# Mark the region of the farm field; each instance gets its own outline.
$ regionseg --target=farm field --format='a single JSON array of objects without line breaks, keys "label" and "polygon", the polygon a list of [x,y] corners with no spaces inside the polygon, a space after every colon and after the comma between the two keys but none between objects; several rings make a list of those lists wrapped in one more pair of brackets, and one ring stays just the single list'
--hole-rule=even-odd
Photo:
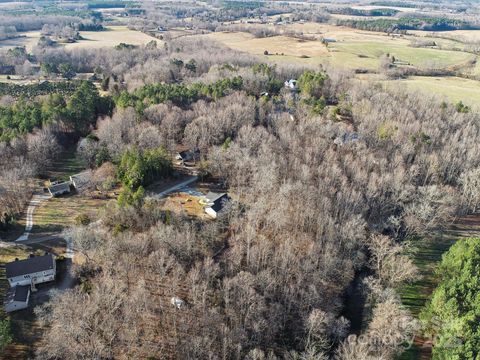
[{"label": "farm field", "polygon": [[387,87],[403,87],[410,91],[416,91],[430,96],[435,94],[442,99],[454,103],[461,101],[471,107],[477,108],[480,101],[480,85],[479,81],[455,77],[440,77],[412,76],[406,79],[386,80],[382,75],[372,74],[359,74],[355,78],[362,81],[375,81]]},{"label": "farm field", "polygon": [[[313,64],[330,64],[350,69],[364,68],[371,70],[377,70],[380,64],[380,57],[384,54],[391,54],[398,60],[420,68],[431,68],[440,69],[454,67],[461,67],[476,60],[476,56],[468,52],[410,47],[413,36],[401,37],[392,37],[382,33],[368,32],[330,25],[312,23],[298,24],[280,26],[279,29],[300,31],[309,36],[313,35],[318,39],[322,37],[336,40],[327,47],[318,40],[305,40],[289,36],[277,36],[266,38],[256,38],[249,33],[235,32],[212,33],[205,36],[220,42],[231,48],[257,55],[263,55],[265,50],[270,54],[269,58],[278,61],[289,61],[293,60]],[[450,40],[436,39],[431,40],[441,41],[443,46],[453,47],[455,43]]]},{"label": "farm field", "polygon": [[407,32],[414,35],[426,37],[430,36],[441,37],[463,42],[470,42],[475,43],[480,41],[480,30],[461,30],[443,31],[432,33],[432,32],[417,30],[411,30]]},{"label": "farm field", "polygon": [[410,47],[402,42],[396,42],[387,41],[383,42],[337,42],[331,47],[336,51],[342,53],[348,53],[359,57],[359,64],[364,57],[378,59],[383,55],[387,53],[394,56],[397,60],[421,68],[432,68],[439,69],[464,63],[475,59],[475,56],[471,54],[457,51],[452,51]]},{"label": "farm field", "polygon": [[84,39],[74,43],[65,44],[66,49],[89,48],[95,48],[112,47],[117,45],[120,43],[126,43],[134,45],[142,45],[147,43],[152,40],[160,41],[152,37],[141,32],[128,29],[126,26],[113,26],[109,27],[108,26],[106,31],[96,32],[80,32],[80,34]]},{"label": "farm field", "polygon": [[5,40],[0,41],[0,50],[12,48],[17,47],[21,47],[25,46],[27,51],[32,51],[33,47],[36,46],[40,37],[40,31],[30,31],[21,33],[22,36],[17,38]]},{"label": "farm field", "polygon": [[271,54],[283,54],[289,56],[301,56],[303,55],[311,57],[322,56],[328,56],[328,52],[325,46],[319,41],[307,41],[285,36],[278,36],[266,38],[256,38],[252,35],[248,33],[238,32],[233,33],[227,32],[220,33],[212,33],[205,36],[218,41],[236,50],[247,52],[257,55],[262,55],[266,49]]},{"label": "farm field", "polygon": [[[89,48],[97,48],[112,47],[117,45],[122,42],[134,45],[142,45],[147,43],[155,38],[138,31],[131,30],[124,26],[109,26],[106,31],[97,32],[87,31],[79,32],[83,39],[75,43],[62,44],[68,49]],[[24,36],[12,39],[0,41],[0,49],[5,49],[22,46],[26,47],[27,51],[31,52],[33,48],[37,45],[40,35],[40,31],[22,32],[21,35],[25,35]]]},{"label": "farm field", "polygon": [[477,108],[480,101],[480,84],[478,81],[454,77],[429,77],[415,76],[404,80],[390,80],[385,82],[391,86],[397,86],[401,83],[410,90],[422,92],[429,94],[436,94],[453,102],[463,101],[467,105]]}]

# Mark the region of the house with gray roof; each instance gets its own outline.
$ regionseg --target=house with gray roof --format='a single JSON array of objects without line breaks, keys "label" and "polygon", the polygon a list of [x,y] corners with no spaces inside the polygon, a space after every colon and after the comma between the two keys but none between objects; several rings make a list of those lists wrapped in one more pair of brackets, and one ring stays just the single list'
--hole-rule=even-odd
[{"label": "house with gray roof", "polygon": [[222,193],[210,192],[205,195],[205,201],[204,201],[206,205],[204,209],[205,213],[214,219],[217,218],[218,213],[224,208],[226,204],[229,200],[228,193]]},{"label": "house with gray roof", "polygon": [[53,182],[48,188],[48,190],[51,196],[54,197],[69,193],[70,193],[71,189],[70,187],[72,182],[68,181],[66,182]]},{"label": "house with gray roof", "polygon": [[78,191],[84,190],[88,188],[91,184],[92,174],[92,172],[88,170],[77,174],[70,176],[70,184]]},{"label": "house with gray roof", "polygon": [[51,254],[46,254],[42,256],[35,256],[31,255],[29,258],[22,260],[16,260],[5,265],[7,279],[11,287],[28,285],[29,286],[55,280],[56,272],[56,264],[54,256]]}]

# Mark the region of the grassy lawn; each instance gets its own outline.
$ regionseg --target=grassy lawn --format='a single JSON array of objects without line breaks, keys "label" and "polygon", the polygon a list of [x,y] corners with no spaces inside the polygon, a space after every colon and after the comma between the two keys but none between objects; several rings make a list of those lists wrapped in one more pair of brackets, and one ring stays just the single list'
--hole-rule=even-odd
[{"label": "grassy lawn", "polygon": [[[480,216],[468,216],[463,218],[459,218],[451,227],[439,234],[436,234],[430,238],[423,238],[415,240],[413,244],[411,255],[420,272],[421,278],[414,282],[401,288],[400,293],[403,304],[410,310],[415,317],[418,317],[426,303],[429,299],[437,284],[438,280],[435,275],[435,270],[441,260],[444,253],[457,241],[461,241],[461,238],[479,236],[480,234]],[[419,336],[413,346],[402,354],[399,358],[401,360],[431,359],[430,350],[428,346],[422,347],[423,341]]]},{"label": "grassy lawn", "polygon": [[60,232],[65,228],[75,224],[75,216],[82,214],[88,215],[90,219],[94,220],[98,219],[99,213],[110,199],[96,199],[80,194],[72,193],[72,194],[46,200],[37,207],[34,213],[34,225],[31,232],[36,236],[46,236],[51,234]]},{"label": "grassy lawn", "polygon": [[61,153],[60,155],[52,164],[47,170],[49,177],[53,179],[54,178],[60,180],[69,180],[69,176],[73,175],[85,170],[85,165],[80,158],[76,155],[76,146],[70,146]]},{"label": "grassy lawn", "polygon": [[128,29],[126,26],[109,26],[106,31],[101,31],[97,32],[93,31],[81,31],[80,34],[83,39],[73,43],[69,43],[64,45],[67,49],[82,48],[102,48],[115,46],[122,42],[134,45],[143,45],[152,40],[156,40],[160,45],[162,41],[141,32]]},{"label": "grassy lawn", "polygon": [[[415,240],[411,255],[415,263],[419,270],[421,277],[416,281],[403,287],[400,291],[402,302],[411,312],[417,319],[437,284],[437,280],[435,276],[435,269],[441,260],[443,253],[445,253],[455,241],[453,238],[446,236],[440,236],[433,239],[429,239],[423,238]],[[401,360],[407,360],[430,359],[430,347],[422,347],[423,340],[418,337],[412,347],[403,353],[399,358]]]}]

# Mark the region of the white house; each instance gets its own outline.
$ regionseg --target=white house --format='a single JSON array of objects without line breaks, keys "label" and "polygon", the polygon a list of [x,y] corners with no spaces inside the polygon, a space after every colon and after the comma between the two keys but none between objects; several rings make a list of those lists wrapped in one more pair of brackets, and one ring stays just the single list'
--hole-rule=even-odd
[{"label": "white house", "polygon": [[205,213],[214,219],[216,219],[219,212],[224,208],[225,204],[229,201],[229,196],[225,193],[221,193],[209,192],[205,197],[204,201],[206,205],[204,209]]},{"label": "white house", "polygon": [[287,81],[285,81],[284,85],[285,87],[290,89],[291,90],[296,90],[297,88],[297,80],[291,79]]},{"label": "white house", "polygon": [[7,278],[11,287],[15,287],[27,285],[29,286],[55,280],[56,272],[56,262],[52,254],[47,254],[43,256],[31,256],[29,259],[19,260],[5,264]]},{"label": "white house", "polygon": [[17,286],[12,288],[7,292],[6,297],[4,303],[4,309],[6,313],[27,308],[28,306],[30,295],[30,286]]},{"label": "white house", "polygon": [[68,181],[66,182],[62,182],[60,183],[54,182],[48,189],[49,192],[53,197],[65,194],[70,193],[70,187],[71,183]]}]

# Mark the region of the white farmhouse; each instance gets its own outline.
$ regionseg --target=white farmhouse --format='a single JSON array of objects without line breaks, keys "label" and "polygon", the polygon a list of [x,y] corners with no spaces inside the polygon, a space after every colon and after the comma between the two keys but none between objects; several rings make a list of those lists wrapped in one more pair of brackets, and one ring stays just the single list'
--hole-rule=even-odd
[{"label": "white farmhouse", "polygon": [[7,293],[4,303],[4,308],[5,312],[9,313],[10,312],[27,308],[28,306],[30,294],[30,286],[17,286],[10,289]]},{"label": "white farmhouse", "polygon": [[27,285],[29,286],[55,280],[56,270],[56,265],[54,257],[50,254],[47,254],[43,256],[34,256],[27,259],[14,261],[6,264],[6,276],[11,287],[14,287]]}]

